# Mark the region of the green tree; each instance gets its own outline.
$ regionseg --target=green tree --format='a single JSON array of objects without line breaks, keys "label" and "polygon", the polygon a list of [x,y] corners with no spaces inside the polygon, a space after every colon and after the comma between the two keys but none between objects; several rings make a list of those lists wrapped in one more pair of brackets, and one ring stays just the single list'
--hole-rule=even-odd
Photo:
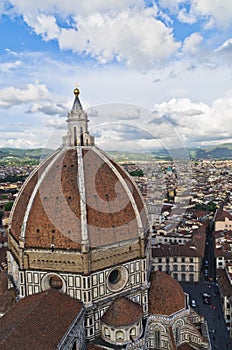
[{"label": "green tree", "polygon": [[14,202],[13,201],[9,201],[11,202],[6,203],[4,207],[4,211],[10,211],[12,207]]}]

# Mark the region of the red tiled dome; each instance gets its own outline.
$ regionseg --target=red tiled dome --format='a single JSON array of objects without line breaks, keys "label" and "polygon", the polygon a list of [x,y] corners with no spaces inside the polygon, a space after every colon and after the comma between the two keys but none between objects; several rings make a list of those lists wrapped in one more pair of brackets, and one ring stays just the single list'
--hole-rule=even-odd
[{"label": "red tiled dome", "polygon": [[10,231],[16,240],[23,239],[26,247],[39,248],[50,248],[52,244],[56,248],[75,249],[79,250],[82,243],[87,242],[91,248],[95,248],[135,239],[144,231],[147,224],[147,218],[142,199],[136,187],[123,169],[94,146],[78,146],[76,147],[67,147],[57,151],[40,165],[38,169],[30,176],[23,186],[12,210]]},{"label": "red tiled dome", "polygon": [[122,297],[117,299],[112,303],[103,316],[101,320],[104,323],[110,326],[116,327],[120,327],[132,325],[138,322],[143,316],[143,311],[141,306],[124,297]]},{"label": "red tiled dome", "polygon": [[151,274],[150,279],[151,285],[149,289],[149,314],[167,315],[168,316],[185,308],[186,307],[185,300],[185,295],[183,290],[180,284],[176,280],[165,273],[160,271],[156,271]]}]

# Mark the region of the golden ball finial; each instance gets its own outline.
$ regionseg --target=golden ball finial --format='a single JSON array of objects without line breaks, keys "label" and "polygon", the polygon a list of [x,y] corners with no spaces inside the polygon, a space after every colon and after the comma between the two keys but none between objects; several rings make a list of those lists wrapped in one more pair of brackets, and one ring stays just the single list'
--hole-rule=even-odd
[{"label": "golden ball finial", "polygon": [[74,95],[77,96],[81,93],[80,92],[78,88],[75,88],[74,91]]}]

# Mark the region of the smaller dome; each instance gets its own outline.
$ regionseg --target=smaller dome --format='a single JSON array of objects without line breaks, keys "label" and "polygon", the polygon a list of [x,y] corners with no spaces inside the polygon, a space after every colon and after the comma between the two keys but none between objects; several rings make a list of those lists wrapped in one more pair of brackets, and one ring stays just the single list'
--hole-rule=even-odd
[{"label": "smaller dome", "polygon": [[112,303],[103,316],[101,320],[104,323],[110,326],[117,327],[123,327],[127,326],[132,325],[140,321],[143,316],[143,312],[142,307],[138,304],[124,297],[122,297],[117,299]]},{"label": "smaller dome", "polygon": [[160,271],[156,271],[151,274],[150,280],[151,284],[149,291],[149,313],[152,314],[164,315],[168,316],[181,310],[186,308],[186,301],[184,292],[179,282],[167,274]]}]

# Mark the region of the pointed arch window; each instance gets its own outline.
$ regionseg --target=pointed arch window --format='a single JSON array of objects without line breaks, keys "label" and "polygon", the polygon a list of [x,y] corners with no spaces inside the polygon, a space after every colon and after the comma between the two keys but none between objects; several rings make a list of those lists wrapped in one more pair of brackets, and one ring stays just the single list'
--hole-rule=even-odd
[{"label": "pointed arch window", "polygon": [[77,146],[77,134],[76,127],[74,127],[74,146]]},{"label": "pointed arch window", "polygon": [[154,338],[154,344],[156,349],[161,349],[161,336],[160,331],[159,329],[155,329]]},{"label": "pointed arch window", "polygon": [[84,128],[80,127],[80,132],[81,146],[85,145],[84,144],[84,140],[83,133],[83,129]]},{"label": "pointed arch window", "polygon": [[176,343],[178,345],[180,341],[180,327],[176,327],[175,333]]}]

